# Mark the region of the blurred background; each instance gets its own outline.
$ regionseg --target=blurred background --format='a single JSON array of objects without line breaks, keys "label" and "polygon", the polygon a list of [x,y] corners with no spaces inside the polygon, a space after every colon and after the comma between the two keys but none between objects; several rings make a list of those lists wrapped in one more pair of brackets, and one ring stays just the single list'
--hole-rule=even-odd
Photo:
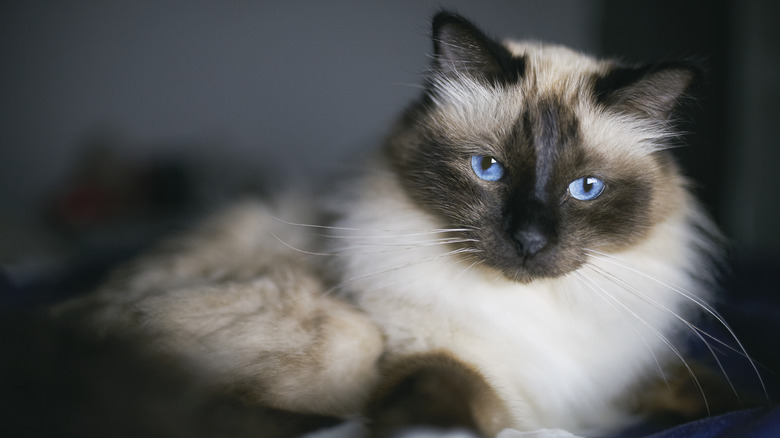
[{"label": "blurred background", "polygon": [[376,145],[397,113],[419,93],[420,73],[429,64],[429,19],[441,7],[451,8],[476,21],[492,35],[539,39],[565,44],[586,52],[638,62],[689,57],[703,60],[710,72],[686,125],[688,146],[675,151],[686,171],[697,183],[697,192],[731,241],[733,274],[724,281],[732,297],[749,297],[762,316],[733,314],[747,324],[777,324],[777,273],[780,266],[780,199],[776,177],[780,158],[780,29],[780,3],[769,1],[687,1],[549,0],[476,2],[447,0],[379,2],[141,0],[129,2],[7,1],[0,2],[0,281],[3,307],[26,307],[88,290],[109,268],[226,198],[259,188],[271,189],[284,180],[301,180],[334,171],[347,159]]}]

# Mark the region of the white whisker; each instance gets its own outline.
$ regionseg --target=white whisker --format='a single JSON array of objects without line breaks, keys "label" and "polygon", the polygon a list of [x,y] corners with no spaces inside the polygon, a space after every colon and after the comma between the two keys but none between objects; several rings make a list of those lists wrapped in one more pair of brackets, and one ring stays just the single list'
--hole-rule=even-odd
[{"label": "white whisker", "polygon": [[[386,243],[373,241],[369,242],[358,242],[357,244],[372,246],[380,245],[385,246],[416,244],[444,244],[449,243],[472,242],[477,241],[474,239],[455,237],[449,237],[421,240],[404,240],[398,241],[399,239],[395,236],[386,236],[386,238],[391,238],[395,240],[394,242]],[[361,240],[365,237],[354,237],[344,236],[345,240],[348,239]],[[377,235],[376,238],[380,238]]]},{"label": "white whisker", "polygon": [[332,253],[326,253],[314,252],[301,249],[293,246],[287,243],[282,239],[274,233],[270,231],[267,232],[272,235],[276,240],[286,247],[296,252],[309,255],[322,256],[332,256],[337,255]]},{"label": "white whisker", "polygon": [[[591,280],[594,286],[598,288],[603,293],[649,329],[666,345],[681,362],[688,372],[701,396],[708,414],[708,416],[710,411],[707,399],[700,382],[680,351],[667,337],[651,324],[611,294],[608,291]],[[654,359],[660,368],[655,354],[653,354]],[[667,381],[665,375],[663,380]],[[598,273],[595,269],[594,272]]]},{"label": "white whisker", "polygon": [[[578,280],[596,293],[602,300],[619,314],[624,315],[614,304],[607,300],[599,290],[595,289],[596,282],[589,278],[582,272],[576,271],[566,275],[576,274],[576,280]],[[632,331],[640,338],[647,348],[650,353],[663,380],[667,387],[670,388],[669,382],[663,369],[655,353],[645,337],[632,325],[631,326]],[[603,289],[600,286],[599,289]]]},{"label": "white whisker", "polygon": [[[266,214],[266,216],[275,221],[288,225],[297,227],[310,228],[339,231],[358,232],[362,232],[369,231],[375,233],[386,233],[381,235],[371,236],[337,235],[331,234],[321,235],[322,237],[337,238],[387,238],[412,237],[442,233],[461,232],[472,231],[468,228],[446,228],[426,230],[414,231],[410,233],[409,230],[375,229],[371,230],[356,228],[331,226],[325,225],[300,223],[288,221],[275,216]],[[405,234],[392,234],[401,231]]]},{"label": "white whisker", "polygon": [[[445,237],[432,239],[404,241],[405,238],[409,238],[470,231],[466,228],[445,228],[422,231],[406,232],[399,234],[392,234],[398,231],[386,230],[371,230],[371,232],[383,234],[359,235],[318,234],[317,237],[358,241],[350,246],[336,247],[330,252],[321,252],[302,249],[294,246],[286,242],[276,234],[270,231],[268,232],[284,246],[298,253],[317,256],[331,256],[364,255],[420,248],[441,245],[446,245],[473,242],[477,240],[460,237]],[[335,227],[322,225],[298,223],[288,221],[268,215],[271,219],[287,225],[299,227],[341,231],[360,232],[365,230],[355,228]],[[393,240],[392,242],[376,242],[382,239]],[[361,240],[370,240],[370,242],[358,242]],[[371,248],[375,250],[366,250]]]},{"label": "white whisker", "polygon": [[633,293],[643,301],[651,305],[657,309],[663,310],[672,315],[692,331],[704,344],[710,352],[718,367],[725,378],[732,391],[741,403],[741,399],[726,371],[720,360],[710,344],[702,335],[707,333],[706,331],[688,321],[676,312],[661,304],[656,300],[609,272],[601,268],[592,265],[588,267],[615,283],[619,282],[624,289]]},{"label": "white whisker", "polygon": [[[411,237],[417,237],[438,234],[451,233],[469,231],[468,229],[442,229],[440,230],[436,230],[403,234],[391,234],[369,235],[340,235],[328,234],[318,235],[318,236],[336,239],[393,239]],[[444,237],[443,239],[455,239],[455,237]],[[385,232],[389,234],[389,231]]]},{"label": "white whisker", "polygon": [[332,288],[329,292],[341,288],[346,284],[381,275],[394,271],[440,259],[458,254],[475,252],[474,250],[467,248],[460,248],[433,256],[398,264],[349,278],[341,280],[340,284]]},{"label": "white whisker", "polygon": [[[612,264],[644,277],[658,284],[663,286],[685,298],[696,305],[701,309],[714,318],[727,331],[739,348],[736,349],[698,328],[695,328],[695,331],[703,334],[744,357],[748,361],[754,372],[762,388],[765,398],[769,400],[768,392],[762,378],[754,361],[738,338],[733,330],[727,323],[723,317],[711,306],[682,287],[667,283],[628,265],[624,262],[608,254],[590,249],[586,250],[590,257],[612,263]],[[705,345],[710,345],[705,340]],[[690,323],[682,319],[686,324]],[[674,314],[679,318],[681,316]]]},{"label": "white whisker", "polygon": [[[465,275],[466,272],[473,268],[473,267],[478,265],[484,263],[484,260],[478,258],[473,262],[462,270],[456,275],[453,277],[456,279],[460,278],[461,276]],[[483,251],[479,250],[473,250],[468,252],[472,253],[480,253]],[[470,257],[465,257],[465,258],[460,261],[466,262]]]},{"label": "white whisker", "polygon": [[472,239],[468,239],[448,238],[446,239],[438,239],[425,241],[413,242],[375,243],[356,243],[350,246],[337,247],[334,252],[343,253],[353,249],[366,248],[379,248],[383,250],[379,252],[394,251],[401,249],[409,249],[430,247],[471,242],[476,242]]},{"label": "white whisker", "polygon": [[287,225],[306,228],[311,228],[332,230],[347,231],[361,231],[360,229],[354,228],[349,228],[312,224],[298,223],[285,220],[275,216],[267,214],[265,216],[273,220]]}]

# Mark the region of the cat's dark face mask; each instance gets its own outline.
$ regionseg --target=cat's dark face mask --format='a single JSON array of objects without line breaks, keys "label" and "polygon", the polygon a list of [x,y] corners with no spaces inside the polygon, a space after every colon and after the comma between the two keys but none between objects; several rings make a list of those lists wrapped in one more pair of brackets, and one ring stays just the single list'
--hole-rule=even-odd
[{"label": "cat's dark face mask", "polygon": [[[442,226],[468,230],[458,232],[465,241],[457,245],[468,247],[480,260],[479,265],[500,271],[508,278],[522,282],[565,275],[585,263],[587,250],[616,252],[642,241],[670,210],[669,201],[677,198],[660,195],[678,173],[664,150],[623,155],[599,149],[600,136],[589,132],[595,114],[613,118],[625,113],[655,121],[669,117],[675,101],[692,79],[692,73],[679,65],[672,65],[634,69],[612,66],[576,83],[540,89],[534,85],[540,73],[533,59],[515,55],[459,16],[443,15],[434,20],[435,60],[426,93],[407,113],[388,142],[387,152],[411,198],[442,221]],[[494,107],[485,103],[469,116],[447,114],[457,110],[442,104],[447,93],[466,100],[469,93],[493,94]],[[583,111],[584,104],[606,111]],[[625,148],[630,149],[632,139],[627,137]]]}]

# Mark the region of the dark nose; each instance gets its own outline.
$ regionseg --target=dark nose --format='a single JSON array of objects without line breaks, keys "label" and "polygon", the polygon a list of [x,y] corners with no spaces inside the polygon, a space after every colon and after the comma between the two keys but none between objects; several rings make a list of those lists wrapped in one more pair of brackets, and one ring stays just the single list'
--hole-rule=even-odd
[{"label": "dark nose", "polygon": [[530,227],[518,230],[512,236],[516,244],[517,250],[519,254],[525,257],[533,256],[547,246],[548,240],[540,229],[536,227]]}]

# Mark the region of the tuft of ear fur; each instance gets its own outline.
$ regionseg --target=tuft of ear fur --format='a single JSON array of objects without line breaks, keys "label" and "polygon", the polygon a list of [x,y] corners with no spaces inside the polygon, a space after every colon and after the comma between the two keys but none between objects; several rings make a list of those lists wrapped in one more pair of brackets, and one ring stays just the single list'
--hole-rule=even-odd
[{"label": "tuft of ear fur", "polygon": [[523,58],[514,57],[509,50],[497,41],[489,37],[468,20],[459,15],[444,10],[435,16],[432,23],[434,50],[434,70],[435,74],[451,77],[461,75],[469,76],[486,80],[490,83],[497,83],[516,82],[523,74],[525,67],[525,63]]},{"label": "tuft of ear fur", "polygon": [[594,92],[598,102],[619,112],[629,113],[658,120],[666,120],[670,118],[681,97],[703,78],[703,70],[698,66],[689,62],[667,62],[658,64],[639,67],[616,67],[597,79],[594,86]]}]

